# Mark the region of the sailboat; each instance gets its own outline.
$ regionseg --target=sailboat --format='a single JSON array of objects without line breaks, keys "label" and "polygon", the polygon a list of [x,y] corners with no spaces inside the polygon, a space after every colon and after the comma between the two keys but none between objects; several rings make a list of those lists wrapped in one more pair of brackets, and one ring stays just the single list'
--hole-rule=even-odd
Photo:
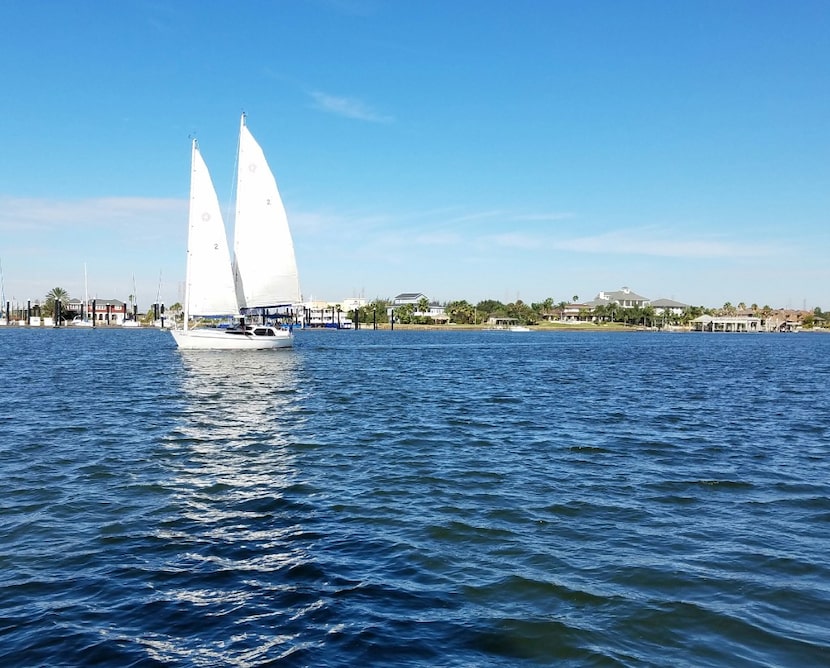
[{"label": "sailboat", "polygon": [[[234,257],[232,261],[217,195],[196,140],[192,141],[191,181],[183,328],[170,331],[180,349],[261,349],[288,348],[293,345],[293,331],[268,321],[270,317],[299,301],[299,284],[294,248],[286,213],[275,180],[261,148],[248,129],[244,113],[241,119],[237,171],[236,206],[234,225]],[[191,317],[216,318],[238,317],[238,322],[229,327],[190,327]]]},{"label": "sailboat", "polygon": [[121,324],[122,327],[129,328],[136,328],[141,326],[137,319],[137,301],[135,277],[134,274],[132,278],[133,286],[133,290],[130,296],[130,319],[125,318]]},{"label": "sailboat", "polygon": [[84,263],[84,301],[82,307],[82,315],[73,319],[72,323],[74,326],[85,327],[94,327],[94,322],[89,319],[89,306],[88,293],[87,270],[86,263]]},{"label": "sailboat", "polygon": [[8,311],[6,299],[2,266],[2,261],[0,261],[0,317],[0,324],[5,326],[10,324],[10,315]]}]

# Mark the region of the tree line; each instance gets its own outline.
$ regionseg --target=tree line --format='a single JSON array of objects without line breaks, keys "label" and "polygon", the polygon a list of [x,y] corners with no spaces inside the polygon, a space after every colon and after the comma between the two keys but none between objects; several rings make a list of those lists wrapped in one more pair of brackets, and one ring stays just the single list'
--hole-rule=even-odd
[{"label": "tree line", "polygon": [[[716,316],[753,315],[764,319],[776,311],[767,305],[760,307],[755,303],[748,307],[742,302],[735,306],[728,302],[722,308],[709,308],[701,306],[687,306],[679,313],[666,308],[658,313],[652,305],[627,307],[614,303],[581,308],[578,314],[580,320],[611,324],[634,325],[649,327],[685,326],[698,317],[705,314]],[[545,320],[560,320],[569,302],[561,301],[557,303],[550,297],[543,301],[528,304],[520,300],[506,304],[497,300],[489,299],[473,304],[464,299],[444,303],[444,311],[449,323],[461,325],[480,325],[493,318],[512,318],[524,325],[534,325]],[[377,299],[349,313],[352,320],[364,324],[389,322],[388,311],[393,310],[396,324],[435,324],[435,319],[428,315],[430,304],[425,297],[416,304],[394,305],[391,299]],[[801,321],[807,327],[830,321],[830,312],[824,312],[818,307]],[[578,297],[574,296],[573,302],[578,301]]]},{"label": "tree line", "polygon": [[[625,307],[613,303],[581,308],[578,314],[579,319],[601,323],[658,327],[686,325],[701,315],[723,316],[748,315],[764,318],[768,317],[776,310],[767,305],[760,307],[755,303],[748,306],[742,301],[735,305],[727,301],[721,308],[708,308],[701,306],[687,306],[680,314],[667,309],[658,314],[652,305]],[[511,318],[524,325],[535,325],[542,321],[560,319],[569,302],[561,301],[556,303],[549,297],[543,301],[528,304],[519,299],[507,304],[489,298],[474,304],[462,299],[444,303],[444,311],[449,323],[461,325],[480,325],[493,318]],[[361,324],[388,323],[390,309],[394,314],[395,322],[402,324],[435,324],[435,319],[428,315],[431,303],[425,296],[416,304],[393,305],[393,300],[379,298],[349,313],[352,320]],[[40,315],[53,317],[56,302],[60,301],[65,305],[69,299],[69,292],[57,286],[48,292],[42,304],[37,306]],[[818,326],[830,322],[830,311],[826,312],[816,306],[811,313],[802,319],[802,324],[806,327]],[[181,305],[177,303],[167,309],[174,318],[181,310]],[[144,317],[152,319],[152,310]],[[574,295],[571,303],[578,301],[578,296]],[[135,296],[130,295],[130,304]]]}]

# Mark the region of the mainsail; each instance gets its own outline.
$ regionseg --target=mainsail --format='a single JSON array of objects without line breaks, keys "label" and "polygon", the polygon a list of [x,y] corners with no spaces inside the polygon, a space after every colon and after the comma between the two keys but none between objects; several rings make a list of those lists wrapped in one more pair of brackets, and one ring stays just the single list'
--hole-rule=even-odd
[{"label": "mainsail", "polygon": [[275,180],[262,150],[247,128],[243,113],[240,130],[234,237],[234,273],[239,308],[256,309],[292,304],[299,301],[300,296],[298,276],[293,243],[284,206]]},{"label": "mainsail", "polygon": [[185,312],[190,316],[222,316],[237,315],[239,311],[234,284],[226,233],[216,193],[208,170],[194,138],[192,148],[192,168],[188,235],[187,276]]}]

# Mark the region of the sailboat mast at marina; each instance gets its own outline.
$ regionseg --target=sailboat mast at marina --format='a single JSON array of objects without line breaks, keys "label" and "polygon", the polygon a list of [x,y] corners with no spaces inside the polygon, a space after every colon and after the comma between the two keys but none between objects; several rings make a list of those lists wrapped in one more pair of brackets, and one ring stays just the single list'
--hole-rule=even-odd
[{"label": "sailboat mast at marina", "polygon": [[95,323],[94,324],[95,313],[92,314],[92,319],[90,319],[89,306],[88,286],[87,269],[86,263],[84,263],[84,298],[81,310],[81,315],[73,320],[73,324],[76,326],[85,327],[93,327]]},{"label": "sailboat mast at marina", "polygon": [[[237,177],[236,212],[234,223],[234,258],[232,262],[216,192],[196,140],[192,140],[192,162],[183,329],[170,331],[181,349],[257,349],[286,348],[294,345],[291,329],[265,323],[266,315],[281,307],[289,307],[299,300],[299,283],[293,244],[286,214],[275,180],[261,148],[249,131],[244,114],[241,119]],[[191,327],[190,318],[226,318],[230,316],[240,317],[240,324],[230,327]],[[253,324],[246,322],[245,315],[261,314],[261,323]]]},{"label": "sailboat mast at marina", "polygon": [[132,292],[130,296],[130,318],[123,321],[120,326],[130,328],[139,327],[140,325],[137,318],[137,295],[135,277],[133,274],[132,281]]},{"label": "sailboat mast at marina", "polygon": [[10,324],[10,315],[8,312],[8,306],[6,301],[4,277],[2,267],[2,260],[0,260],[0,315],[3,315],[0,319],[0,324],[6,325]]}]

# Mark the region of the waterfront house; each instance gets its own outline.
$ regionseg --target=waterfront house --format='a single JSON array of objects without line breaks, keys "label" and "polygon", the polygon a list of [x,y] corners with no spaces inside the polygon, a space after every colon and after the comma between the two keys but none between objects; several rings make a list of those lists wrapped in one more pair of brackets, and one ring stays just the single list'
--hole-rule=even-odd
[{"label": "waterfront house", "polygon": [[353,328],[353,322],[349,316],[349,312],[355,308],[348,309],[344,308],[342,303],[319,301],[314,300],[295,305],[295,309],[300,321],[304,327],[319,327],[341,329],[349,329]]},{"label": "waterfront house", "polygon": [[602,305],[606,306],[615,304],[623,308],[642,308],[650,304],[650,300],[633,292],[628,287],[624,287],[616,291],[601,291],[596,298],[587,304],[592,308]]},{"label": "waterfront house", "polygon": [[798,331],[802,326],[804,317],[808,315],[813,315],[811,311],[788,309],[778,309],[766,317],[764,325],[767,331],[788,332]]},{"label": "waterfront house", "polygon": [[417,307],[417,306],[422,299],[429,299],[422,293],[401,293],[394,298],[392,302],[393,307],[410,304]]},{"label": "waterfront house", "polygon": [[[392,302],[392,307],[387,310],[387,315],[391,316],[392,311],[397,307],[405,305],[411,305],[414,307],[413,316],[430,318],[437,323],[445,323],[449,321],[449,316],[446,315],[444,306],[435,301],[430,301],[428,297],[422,293],[401,293],[394,298]],[[419,310],[419,306],[423,299],[428,301],[428,307],[426,311]]]},{"label": "waterfront house", "polygon": [[668,299],[658,299],[650,302],[650,304],[654,310],[655,315],[671,315],[680,316],[689,306],[689,305]]},{"label": "waterfront house", "polygon": [[559,310],[559,320],[563,322],[571,322],[590,321],[592,318],[593,307],[586,303],[569,303]]},{"label": "waterfront house", "polygon": [[[116,299],[94,299],[87,302],[87,312],[91,318],[95,319],[97,325],[103,326],[110,325],[121,325],[127,319],[127,303]],[[83,313],[83,300],[77,299],[71,299],[66,303],[65,310],[65,318],[70,321],[76,316],[82,317]]]}]

